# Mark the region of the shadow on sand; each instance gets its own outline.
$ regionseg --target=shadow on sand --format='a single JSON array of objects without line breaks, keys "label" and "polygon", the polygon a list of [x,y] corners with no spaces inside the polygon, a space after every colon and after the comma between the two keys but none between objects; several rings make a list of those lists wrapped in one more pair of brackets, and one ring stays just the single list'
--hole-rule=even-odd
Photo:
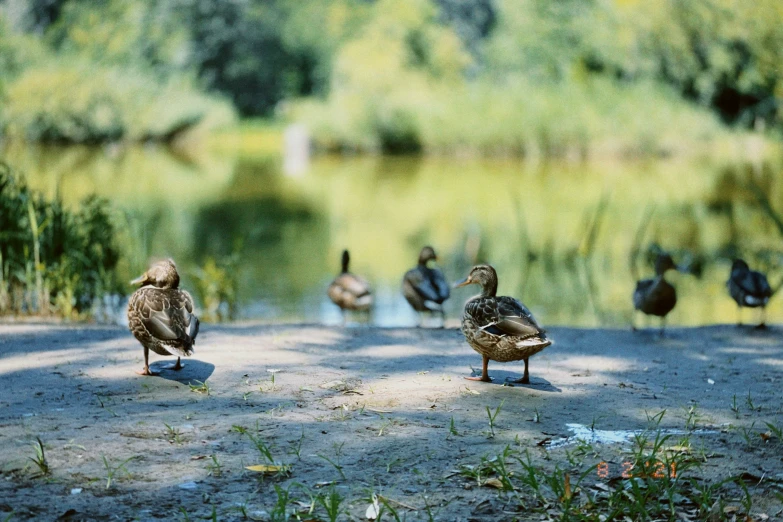
[{"label": "shadow on sand", "polygon": [[170,369],[171,362],[164,360],[154,362],[149,366],[152,371],[157,373],[156,377],[185,384],[196,384],[196,381],[203,383],[213,374],[215,367],[213,364],[194,359],[182,360],[182,370],[176,370]]},{"label": "shadow on sand", "polygon": [[[526,384],[512,382],[522,377],[520,373],[504,370],[491,370],[489,373],[492,383],[480,383],[483,384],[496,385],[510,387],[527,388],[540,391],[562,393],[561,389],[555,386],[549,381],[545,379],[537,377],[530,377],[530,382]],[[477,376],[481,376],[481,370],[474,369],[472,375]]]}]

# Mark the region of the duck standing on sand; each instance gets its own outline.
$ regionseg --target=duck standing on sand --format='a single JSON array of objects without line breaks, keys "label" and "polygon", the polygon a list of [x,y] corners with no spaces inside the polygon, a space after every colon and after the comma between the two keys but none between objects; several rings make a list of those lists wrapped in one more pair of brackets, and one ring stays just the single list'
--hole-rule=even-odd
[{"label": "duck standing on sand", "polygon": [[742,307],[761,307],[761,320],[756,328],[765,328],[765,308],[773,293],[766,276],[758,271],[752,271],[744,260],[740,259],[736,259],[733,263],[727,285],[730,295],[734,299],[738,306],[738,326],[742,326]]},{"label": "duck standing on sand", "polygon": [[406,272],[402,282],[402,294],[408,302],[419,314],[419,326],[422,326],[422,312],[440,313],[445,326],[445,312],[442,304],[450,297],[450,288],[441,270],[435,267],[427,267],[428,262],[437,260],[437,256],[432,246],[425,246],[420,252],[417,266]]},{"label": "duck standing on sand", "polygon": [[[634,309],[649,315],[654,315],[661,318],[660,336],[664,335],[666,315],[675,307],[677,300],[676,289],[664,278],[666,271],[677,268],[670,254],[662,253],[656,257],[655,266],[656,277],[638,281],[633,296]],[[635,324],[632,323],[632,330],[636,330]]]},{"label": "duck standing on sand", "polygon": [[136,373],[143,375],[154,375],[149,366],[149,350],[161,355],[177,355],[177,362],[166,369],[180,370],[182,366],[179,357],[191,355],[194,351],[193,346],[199,330],[199,319],[193,314],[194,304],[191,295],[186,291],[178,288],[180,280],[175,264],[170,258],[155,263],[140,277],[130,283],[143,285],[133,293],[129,300],[128,311],[129,329],[144,348],[144,369]]},{"label": "duck standing on sand", "polygon": [[483,357],[482,377],[465,377],[469,380],[490,382],[487,368],[489,360],[505,362],[524,360],[525,366],[523,377],[513,382],[520,383],[529,383],[528,359],[553,343],[546,336],[545,331],[539,327],[529,310],[515,298],[504,296],[496,296],[498,281],[496,270],[488,265],[478,265],[473,268],[467,278],[456,284],[454,288],[478,283],[482,289],[481,294],[469,300],[465,306],[462,324],[462,331],[469,345]]},{"label": "duck standing on sand", "polygon": [[368,282],[364,279],[356,275],[349,272],[349,268],[350,256],[348,250],[344,250],[342,254],[342,269],[340,274],[332,281],[327,290],[327,294],[331,301],[340,307],[343,315],[343,322],[345,322],[345,314],[347,310],[365,312],[369,312],[373,304],[373,296]]}]

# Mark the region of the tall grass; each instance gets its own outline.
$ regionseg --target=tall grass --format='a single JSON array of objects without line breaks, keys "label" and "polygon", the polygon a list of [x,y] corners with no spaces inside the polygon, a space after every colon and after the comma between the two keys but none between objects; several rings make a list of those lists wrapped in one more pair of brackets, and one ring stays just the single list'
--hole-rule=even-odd
[{"label": "tall grass", "polygon": [[13,172],[7,165],[0,163],[0,222],[4,224],[0,230],[0,314],[32,314],[77,317],[90,309],[95,299],[107,293],[121,289],[113,273],[121,254],[115,238],[112,214],[107,201],[93,196],[87,198],[76,211],[67,210],[58,199],[47,201],[39,194],[29,188],[23,178]]}]

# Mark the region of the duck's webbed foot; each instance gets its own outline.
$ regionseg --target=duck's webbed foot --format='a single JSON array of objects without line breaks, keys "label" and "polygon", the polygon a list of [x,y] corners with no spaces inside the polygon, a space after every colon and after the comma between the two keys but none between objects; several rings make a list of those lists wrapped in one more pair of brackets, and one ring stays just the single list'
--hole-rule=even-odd
[{"label": "duck's webbed foot", "polygon": [[475,376],[465,377],[466,380],[486,382],[492,382],[492,379],[488,375],[488,366],[489,358],[483,355],[482,367],[482,371],[481,376]]},{"label": "duck's webbed foot", "polygon": [[143,370],[135,372],[140,375],[150,376],[157,375],[157,373],[151,371],[149,365],[149,349],[145,344],[144,349],[144,366]]},{"label": "duck's webbed foot", "polygon": [[477,376],[463,377],[467,380],[473,381],[488,382],[492,382],[492,380],[489,376],[485,375],[481,375],[483,376]]}]

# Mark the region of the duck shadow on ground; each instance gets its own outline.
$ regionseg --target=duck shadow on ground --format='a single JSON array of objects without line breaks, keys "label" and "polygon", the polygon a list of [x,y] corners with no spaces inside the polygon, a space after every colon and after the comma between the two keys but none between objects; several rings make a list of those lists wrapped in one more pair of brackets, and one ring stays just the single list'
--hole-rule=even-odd
[{"label": "duck shadow on ground", "polygon": [[196,384],[196,381],[203,383],[213,374],[215,367],[213,364],[194,359],[182,360],[182,370],[173,370],[168,367],[173,363],[167,360],[157,361],[150,365],[150,369],[156,373],[156,377],[178,382],[182,384]]},{"label": "duck shadow on ground", "polygon": [[[554,385],[549,381],[545,379],[536,377],[530,377],[530,383],[525,384],[514,382],[510,382],[523,377],[519,373],[503,370],[490,370],[489,375],[492,380],[492,383],[480,383],[483,384],[527,388],[540,391],[561,393],[563,391]],[[481,376],[481,370],[474,370],[471,376]]]}]

